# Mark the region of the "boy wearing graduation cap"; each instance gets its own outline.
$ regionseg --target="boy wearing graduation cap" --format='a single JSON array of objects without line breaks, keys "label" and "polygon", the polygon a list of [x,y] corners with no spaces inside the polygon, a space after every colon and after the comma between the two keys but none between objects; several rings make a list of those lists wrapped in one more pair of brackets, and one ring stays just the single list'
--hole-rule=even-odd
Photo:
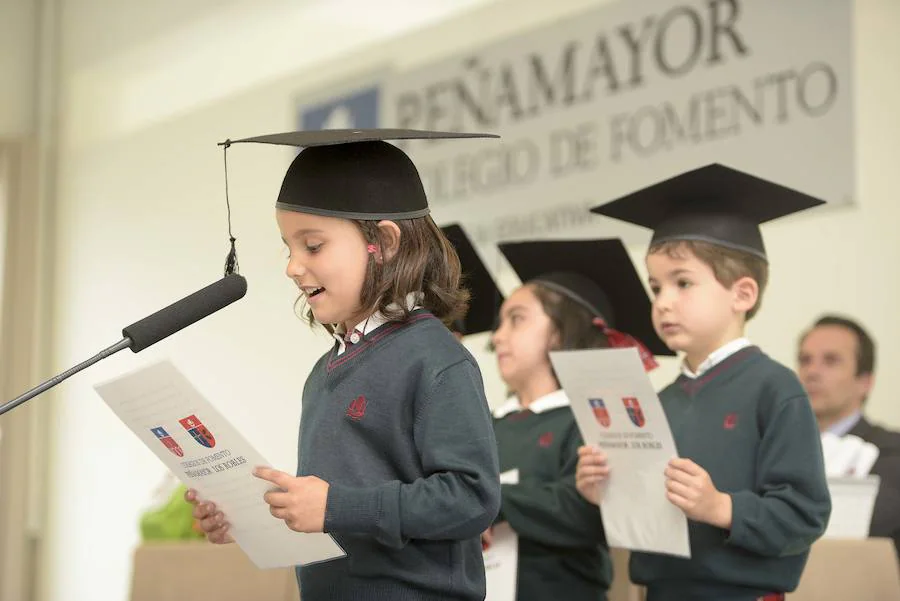
[{"label": "boy wearing graduation cap", "polygon": [[[272,515],[298,532],[329,532],[345,551],[348,557],[296,568],[303,601],[402,599],[428,601],[442,599],[481,600],[486,593],[480,535],[495,518],[499,504],[499,477],[496,446],[480,371],[473,357],[452,336],[446,325],[464,313],[468,294],[459,287],[459,262],[455,251],[432,220],[419,174],[407,154],[385,140],[416,138],[459,138],[473,135],[397,130],[329,130],[286,133],[240,141],[303,146],[286,173],[276,205],[276,218],[289,254],[286,274],[297,286],[311,322],[324,325],[335,337],[333,346],[313,367],[303,387],[297,476],[262,467],[255,474],[276,487],[264,496]],[[211,542],[230,542],[226,517],[208,500],[198,501],[194,490],[187,497],[197,504],[195,514]]]},{"label": "boy wearing graduation cap", "polygon": [[[749,601],[779,598],[796,588],[812,544],[823,534],[831,511],[818,430],[808,398],[794,373],[766,355],[744,337],[745,323],[758,312],[769,266],[759,227],[761,223],[821,204],[820,200],[715,163],[681,175],[593,209],[597,213],[653,229],[653,235],[646,261],[653,295],[653,326],[670,349],[684,353],[682,374],[659,394],[681,457],[672,460],[666,471],[666,496],[688,516],[692,559],[633,552],[630,565],[631,581],[647,586],[647,601]],[[586,498],[597,503],[596,457],[584,448],[578,471],[579,489]]]},{"label": "boy wearing graduation cap", "polygon": [[[501,244],[499,248],[524,283],[502,304],[499,325],[492,338],[500,373],[512,396],[494,411],[494,427],[499,448],[501,473],[518,473],[518,481],[502,481],[501,507],[497,522],[507,522],[516,533],[519,541],[517,601],[539,601],[564,598],[568,601],[600,601],[605,599],[612,580],[612,567],[599,510],[579,496],[574,479],[581,438],[568,398],[557,379],[549,359],[550,351],[627,346],[638,347],[649,371],[656,365],[652,353],[671,354],[654,333],[649,318],[650,303],[623,243],[616,240],[544,241]],[[485,544],[491,544],[491,531],[484,534]],[[638,339],[650,344],[650,351]]]}]

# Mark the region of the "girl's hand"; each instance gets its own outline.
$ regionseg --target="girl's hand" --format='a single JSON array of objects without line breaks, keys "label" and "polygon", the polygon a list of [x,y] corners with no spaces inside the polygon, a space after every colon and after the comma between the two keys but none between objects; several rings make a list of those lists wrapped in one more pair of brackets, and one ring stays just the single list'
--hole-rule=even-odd
[{"label": "girl's hand", "polygon": [[279,489],[267,492],[263,498],[270,506],[270,511],[273,516],[284,521],[292,530],[309,533],[323,532],[324,526],[329,484],[317,477],[296,477],[272,468],[260,467],[255,470],[254,475],[275,485]]},{"label": "girl's hand", "polygon": [[601,450],[592,446],[585,445],[578,449],[578,462],[576,470],[576,487],[581,495],[589,502],[595,505],[599,505],[603,495],[610,470],[607,464],[607,455]]},{"label": "girl's hand", "polygon": [[493,537],[492,528],[488,529],[481,534],[482,550],[487,551],[492,544]]},{"label": "girl's hand", "polygon": [[209,541],[216,544],[225,544],[234,542],[233,538],[228,531],[229,525],[221,511],[218,511],[213,503],[205,502],[201,502],[197,497],[197,492],[193,489],[189,489],[185,494],[185,500],[193,505],[193,516],[206,536]]}]

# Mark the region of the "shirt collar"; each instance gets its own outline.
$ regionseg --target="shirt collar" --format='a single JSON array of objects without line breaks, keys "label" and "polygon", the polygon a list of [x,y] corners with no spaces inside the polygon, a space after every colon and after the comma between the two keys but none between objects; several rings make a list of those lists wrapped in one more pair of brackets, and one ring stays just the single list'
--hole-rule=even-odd
[{"label": "shirt collar", "polygon": [[[376,311],[368,317],[360,322],[354,327],[352,332],[348,333],[341,327],[335,329],[332,335],[338,343],[338,355],[342,354],[346,351],[347,343],[355,344],[361,341],[364,337],[389,321],[391,321],[380,311]],[[422,301],[423,295],[421,292],[413,292],[406,296],[407,309],[411,311],[422,307],[418,304]],[[395,303],[391,303],[388,307],[390,309],[395,309],[400,307]]]},{"label": "shirt collar", "polygon": [[842,437],[849,433],[858,423],[862,416],[860,410],[837,422],[827,429],[827,431],[837,436]]},{"label": "shirt collar", "polygon": [[682,363],[682,373],[687,377],[691,379],[695,379],[701,376],[712,368],[739,351],[752,345],[748,338],[742,337],[727,343],[710,354],[698,367],[696,372],[691,371],[686,362]]},{"label": "shirt collar", "polygon": [[[533,413],[538,414],[554,409],[570,406],[570,401],[564,390],[560,389],[540,397],[532,402],[527,409]],[[524,410],[517,396],[512,396],[504,403],[495,409],[493,414],[496,419],[501,419],[510,414]]]}]

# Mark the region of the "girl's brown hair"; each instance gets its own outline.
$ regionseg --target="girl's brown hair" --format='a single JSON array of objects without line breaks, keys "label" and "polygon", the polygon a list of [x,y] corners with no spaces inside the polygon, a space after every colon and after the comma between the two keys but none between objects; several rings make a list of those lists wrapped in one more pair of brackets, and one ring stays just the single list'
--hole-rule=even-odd
[{"label": "girl's brown hair", "polygon": [[[537,282],[525,283],[541,304],[543,310],[550,320],[558,336],[559,344],[554,350],[571,350],[595,348],[610,348],[609,340],[600,327],[594,326],[594,315],[583,306],[561,293]],[[558,377],[551,364],[551,372],[558,386],[561,386]],[[507,397],[516,394],[511,390],[507,390]],[[492,352],[494,349],[492,341],[488,347]]]},{"label": "girl's brown hair", "polygon": [[[379,262],[370,254],[359,306],[371,312],[380,311],[389,321],[405,321],[411,312],[406,299],[412,293],[422,293],[418,303],[448,326],[455,320],[463,317],[468,309],[469,291],[460,287],[461,269],[456,250],[430,216],[394,221],[400,230],[400,238],[396,253],[389,259]],[[385,249],[387,242],[377,221],[353,220],[367,243]],[[306,311],[306,319],[312,325],[317,323],[310,309]],[[332,324],[323,324],[329,332],[333,332]],[[303,300],[302,294],[297,303]]]},{"label": "girl's brown hair", "polygon": [[550,319],[559,337],[559,346],[557,350],[568,350],[598,348],[609,348],[609,341],[602,329],[594,325],[594,315],[583,306],[563,294],[541,284],[537,282],[527,284],[542,305],[542,309]]}]

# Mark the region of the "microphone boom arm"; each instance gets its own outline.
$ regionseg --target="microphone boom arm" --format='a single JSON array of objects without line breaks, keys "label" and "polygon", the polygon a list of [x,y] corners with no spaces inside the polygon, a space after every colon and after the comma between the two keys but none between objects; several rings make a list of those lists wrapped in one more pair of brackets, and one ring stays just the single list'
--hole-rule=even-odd
[{"label": "microphone boom arm", "polygon": [[246,295],[247,283],[244,277],[236,273],[232,273],[196,292],[124,328],[122,332],[123,339],[89,359],[48,380],[20,396],[0,406],[0,416],[19,405],[49,389],[82,370],[119,351],[129,348],[136,353],[201,320],[231,304]]},{"label": "microphone boom arm", "polygon": [[132,341],[128,338],[123,338],[121,341],[105,349],[93,357],[59,374],[37,386],[31,390],[10,401],[0,405],[0,416],[43,392],[57,385],[66,379],[88,367],[113,354],[120,351],[131,347]]}]

